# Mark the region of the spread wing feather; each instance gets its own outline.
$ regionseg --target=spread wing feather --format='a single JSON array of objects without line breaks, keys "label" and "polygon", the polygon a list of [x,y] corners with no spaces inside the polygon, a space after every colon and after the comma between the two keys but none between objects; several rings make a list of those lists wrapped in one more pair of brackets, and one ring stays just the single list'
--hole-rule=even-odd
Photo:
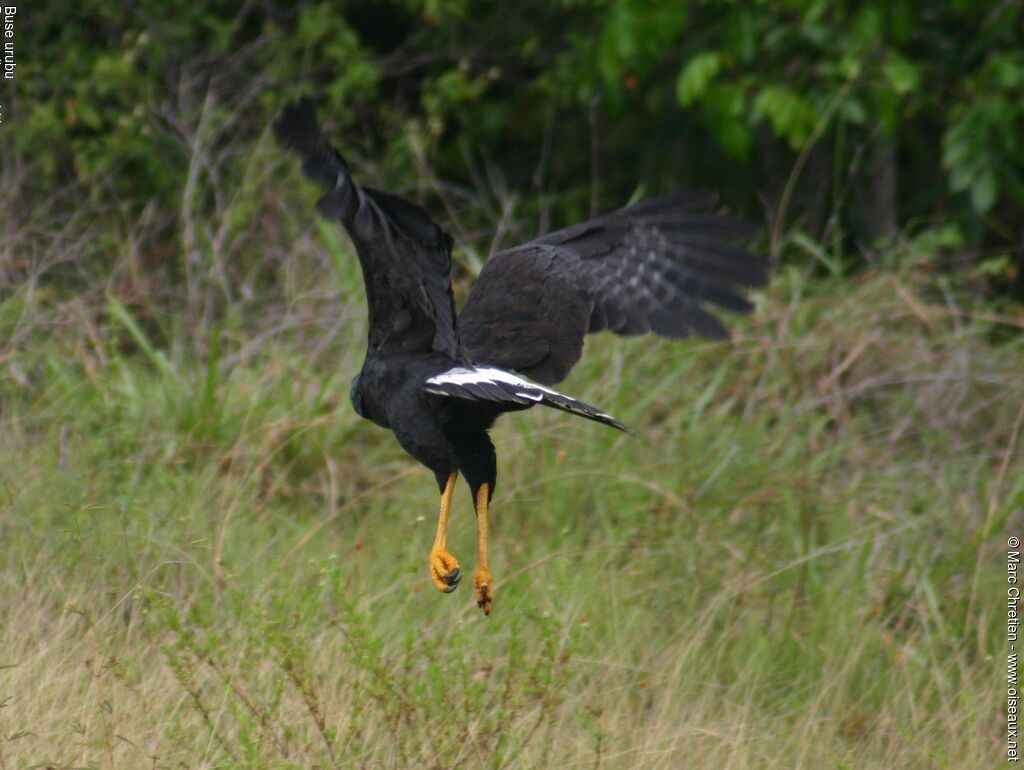
[{"label": "spread wing feather", "polygon": [[304,174],[327,189],[315,206],[324,217],[340,219],[351,236],[362,266],[370,318],[368,347],[380,357],[436,351],[458,359],[460,355],[453,296],[450,281],[452,238],[430,219],[430,215],[420,207],[399,197],[356,184],[342,155],[333,148],[321,130],[312,101],[306,97],[284,108],[273,127],[279,143],[301,156]]},{"label": "spread wing feather", "polygon": [[693,332],[712,338],[727,338],[727,329],[704,306],[711,305],[743,313],[752,307],[740,293],[743,287],[762,286],[768,278],[769,262],[729,242],[751,234],[747,226],[711,212],[717,197],[711,192],[683,192],[655,198],[547,235],[490,257],[458,318],[462,344],[474,362],[515,370],[549,386],[562,380],[580,357],[585,334],[602,330],[628,335],[652,332],[668,338],[682,338]]}]

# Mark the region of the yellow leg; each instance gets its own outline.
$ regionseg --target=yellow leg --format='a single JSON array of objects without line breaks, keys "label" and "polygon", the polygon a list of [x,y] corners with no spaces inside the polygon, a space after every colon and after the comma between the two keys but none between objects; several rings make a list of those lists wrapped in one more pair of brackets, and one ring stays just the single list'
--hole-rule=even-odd
[{"label": "yellow leg", "polygon": [[458,560],[447,551],[446,544],[449,517],[451,509],[453,494],[458,473],[454,470],[450,475],[441,496],[438,526],[434,543],[429,556],[429,563],[431,578],[439,590],[445,593],[450,593],[456,589],[460,578],[460,568]]},{"label": "yellow leg", "polygon": [[478,563],[474,578],[474,593],[478,605],[488,616],[494,596],[494,583],[488,568],[487,555],[489,485],[485,483],[478,489],[475,502],[478,530]]}]

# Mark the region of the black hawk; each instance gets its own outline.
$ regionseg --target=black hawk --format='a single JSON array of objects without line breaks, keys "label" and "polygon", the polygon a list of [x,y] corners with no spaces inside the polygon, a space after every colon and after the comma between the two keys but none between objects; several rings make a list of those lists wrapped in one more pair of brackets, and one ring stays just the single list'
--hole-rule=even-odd
[{"label": "black hawk", "polygon": [[724,326],[704,308],[708,303],[739,312],[751,310],[739,289],[763,285],[768,277],[768,261],[730,243],[745,233],[743,225],[712,212],[717,197],[706,192],[681,192],[653,198],[494,254],[484,266],[460,313],[456,313],[450,278],[453,239],[421,207],[399,197],[356,183],[343,156],[324,138],[312,100],[305,98],[285,107],[273,125],[278,142],[301,157],[304,174],[328,190],[315,205],[322,216],[341,221],[354,243],[364,278],[369,317],[368,347],[362,369],[352,383],[350,398],[357,414],[393,432],[403,449],[434,473],[440,490],[439,522],[428,565],[437,589],[448,594],[460,584],[460,563],[445,547],[456,476],[464,474],[473,496],[478,526],[478,559],[474,580],[475,599],[486,614],[491,610],[495,587],[487,562],[487,515],[496,480],[496,455],[487,433],[499,415],[543,404],[622,430],[624,426],[605,412],[553,390],[581,356],[585,334],[605,330],[628,336],[652,332],[667,338],[683,338],[694,332],[716,339],[729,336]]}]

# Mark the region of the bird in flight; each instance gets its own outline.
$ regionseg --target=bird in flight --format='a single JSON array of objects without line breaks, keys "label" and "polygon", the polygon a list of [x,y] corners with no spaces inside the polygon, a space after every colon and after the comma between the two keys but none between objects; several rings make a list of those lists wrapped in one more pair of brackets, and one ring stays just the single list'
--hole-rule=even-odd
[{"label": "bird in flight", "polygon": [[729,336],[724,326],[704,308],[708,304],[742,313],[752,307],[741,295],[742,288],[766,284],[769,262],[731,243],[746,233],[744,225],[713,212],[717,196],[706,192],[681,192],[653,198],[494,254],[487,261],[460,312],[456,312],[450,277],[453,239],[419,205],[355,182],[344,158],[323,135],[312,100],[306,97],[284,108],[272,126],[281,145],[301,157],[304,174],[327,190],[315,205],[321,216],[341,221],[355,246],[364,279],[369,316],[367,353],[361,370],[352,382],[350,398],[358,415],[392,431],[404,450],[435,474],[440,493],[439,521],[428,561],[431,579],[439,590],[449,594],[460,584],[461,564],[445,547],[456,477],[462,472],[472,492],[478,527],[478,558],[472,586],[477,604],[488,615],[496,592],[487,561],[488,509],[496,483],[496,454],[487,432],[501,414],[544,404],[624,431],[625,426],[603,411],[553,390],[581,356],[585,334],[605,330],[626,336],[651,332],[667,338],[683,338],[694,332],[716,339]]}]

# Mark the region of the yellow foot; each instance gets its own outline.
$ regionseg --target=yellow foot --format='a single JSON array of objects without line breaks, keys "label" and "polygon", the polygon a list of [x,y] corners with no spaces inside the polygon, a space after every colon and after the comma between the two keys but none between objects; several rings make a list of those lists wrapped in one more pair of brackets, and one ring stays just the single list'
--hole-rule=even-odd
[{"label": "yellow foot", "polygon": [[477,569],[474,578],[474,593],[478,605],[483,611],[485,615],[489,615],[494,595],[494,585],[493,580],[489,571],[486,567],[481,567]]},{"label": "yellow foot", "polygon": [[444,593],[450,593],[456,589],[461,577],[459,563],[457,559],[444,549],[434,549],[430,552],[429,563],[431,577],[437,588]]}]

